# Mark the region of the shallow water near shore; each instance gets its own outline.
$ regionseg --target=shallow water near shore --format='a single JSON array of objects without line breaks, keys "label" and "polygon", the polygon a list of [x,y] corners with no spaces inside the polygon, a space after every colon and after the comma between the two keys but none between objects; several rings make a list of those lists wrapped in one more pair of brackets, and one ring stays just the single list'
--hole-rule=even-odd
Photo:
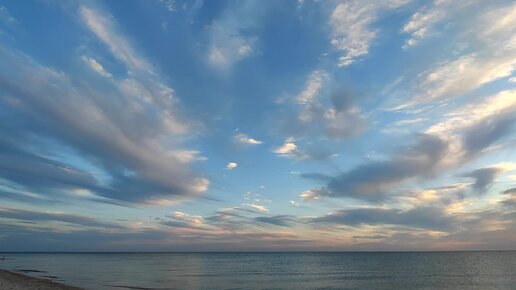
[{"label": "shallow water near shore", "polygon": [[37,277],[42,277],[88,289],[512,289],[516,283],[516,251],[505,251],[503,252],[424,252],[338,253],[6,253],[4,262],[0,262],[1,268]]}]

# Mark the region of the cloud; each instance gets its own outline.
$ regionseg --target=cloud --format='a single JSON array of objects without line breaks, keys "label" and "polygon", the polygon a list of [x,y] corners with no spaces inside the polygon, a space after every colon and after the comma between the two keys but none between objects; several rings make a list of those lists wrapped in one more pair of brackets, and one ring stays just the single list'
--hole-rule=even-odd
[{"label": "cloud", "polygon": [[441,161],[448,151],[448,144],[437,137],[429,135],[420,135],[417,142],[413,146],[400,150],[392,156],[390,160],[382,161],[373,161],[359,166],[343,174],[331,178],[326,187],[307,191],[302,194],[302,198],[306,200],[318,198],[322,196],[339,197],[350,197],[375,202],[382,201],[391,190],[401,183],[409,179],[421,176],[430,176],[436,173]]},{"label": "cloud", "polygon": [[497,141],[512,133],[511,129],[516,121],[514,114],[516,111],[516,90],[505,90],[476,102],[472,102],[456,109],[448,113],[446,120],[436,123],[426,130],[426,134],[432,134],[440,136],[449,142],[453,151],[449,159],[449,163],[460,163],[475,157]]},{"label": "cloud", "polygon": [[457,221],[455,217],[445,214],[440,208],[434,207],[420,207],[407,210],[378,208],[362,208],[346,210],[340,210],[321,217],[311,219],[312,223],[327,224],[334,224],[345,225],[355,227],[366,225],[398,225],[424,229],[431,229],[441,231],[445,231],[450,230]]},{"label": "cloud", "polygon": [[247,135],[243,133],[239,133],[233,137],[233,141],[238,144],[257,145],[259,145],[263,143],[262,141],[252,138],[251,138]]},{"label": "cloud", "polygon": [[372,41],[376,38],[377,32],[371,26],[377,20],[379,12],[387,10],[395,9],[404,5],[410,1],[406,0],[378,1],[365,3],[362,1],[343,1],[336,6],[331,14],[329,22],[332,29],[331,36],[331,44],[338,50],[343,52],[343,56],[339,57],[338,66],[343,67],[350,65],[358,59],[368,54]]},{"label": "cloud", "polygon": [[235,169],[238,165],[238,164],[234,162],[231,162],[226,165],[226,169],[230,169],[228,170]]},{"label": "cloud", "polygon": [[508,189],[503,192],[503,194],[512,195],[516,194],[516,188],[510,188],[512,189]]},{"label": "cloud", "polygon": [[343,174],[333,177],[326,187],[320,188],[302,193],[307,197],[311,198],[324,196],[337,197],[349,197],[374,202],[383,201],[389,193],[404,182],[414,178],[429,178],[444,170],[448,170],[462,165],[479,156],[488,148],[513,132],[511,129],[516,122],[514,115],[516,111],[515,91],[507,90],[488,97],[475,103],[471,102],[450,112],[446,120],[433,125],[422,134],[418,135],[417,141],[410,147],[397,150],[388,160],[372,161],[358,166]]},{"label": "cloud", "polygon": [[4,178],[33,189],[36,190],[63,188],[71,189],[76,188],[96,188],[98,184],[94,176],[88,172],[73,167],[67,164],[30,153],[19,148],[15,145],[0,141],[0,175]]},{"label": "cloud", "polygon": [[42,222],[52,222],[56,221],[80,226],[87,227],[99,228],[116,229],[124,229],[125,227],[112,223],[103,222],[93,218],[77,215],[69,214],[61,212],[40,212],[20,209],[6,208],[0,207],[0,217],[8,219],[12,219],[21,221]]},{"label": "cloud", "polygon": [[422,74],[419,86],[419,95],[404,106],[436,101],[440,101],[462,96],[465,94],[486,84],[505,77],[510,76],[516,67],[515,52],[495,56],[477,53],[468,54],[456,59],[438,66]]},{"label": "cloud", "polygon": [[193,215],[179,211],[175,211],[170,215],[165,216],[171,220],[161,220],[159,224],[165,225],[170,227],[187,228],[191,229],[194,228],[202,228],[204,225],[204,218],[199,215]]},{"label": "cloud", "polygon": [[16,19],[12,16],[8,9],[4,6],[0,6],[0,21],[1,21],[8,25],[16,23]]},{"label": "cloud", "polygon": [[290,154],[296,151],[297,147],[297,146],[295,143],[291,142],[286,142],[281,146],[275,149],[273,152],[277,154],[281,154],[283,155]]},{"label": "cloud", "polygon": [[94,58],[86,56],[82,56],[81,59],[93,70],[102,76],[110,78],[112,77],[112,74],[111,74],[105,70],[103,66],[94,59]]},{"label": "cloud", "polygon": [[252,204],[248,204],[246,205],[252,208],[256,209],[260,211],[265,212],[269,211],[269,210],[266,206],[262,205],[254,204],[256,203],[250,203]]},{"label": "cloud", "polygon": [[176,2],[173,0],[160,0],[160,1],[168,12],[175,12],[176,10]]},{"label": "cloud", "polygon": [[215,67],[223,69],[227,69],[237,62],[251,55],[256,50],[257,34],[260,27],[260,21],[266,10],[267,4],[260,1],[247,1],[243,2],[230,2],[221,16],[213,21],[209,28],[208,62]]},{"label": "cloud", "polygon": [[297,102],[302,105],[306,105],[314,103],[322,90],[324,85],[328,81],[329,77],[328,73],[323,70],[314,70],[309,76],[306,82],[305,87],[296,97]]},{"label": "cloud", "polygon": [[295,110],[295,117],[288,115],[284,120],[284,126],[290,135],[322,135],[334,139],[340,139],[352,137],[360,133],[364,130],[366,122],[365,117],[356,103],[359,100],[357,95],[344,90],[334,92],[330,95],[328,89],[330,78],[328,73],[324,70],[314,70],[309,75],[304,87],[301,91],[295,98],[295,105],[291,107]]},{"label": "cloud", "polygon": [[441,0],[439,1],[434,1],[429,5],[423,7],[413,14],[408,22],[402,27],[402,32],[410,34],[410,38],[404,43],[403,48],[410,48],[429,36],[438,33],[433,29],[443,21],[451,17],[455,17],[462,10],[464,10],[474,3],[480,1],[474,0],[459,1],[447,0]]},{"label": "cloud", "polygon": [[[10,163],[3,163],[5,170],[0,173],[3,177],[27,186],[36,181],[45,182],[56,191],[67,190],[72,186],[88,189],[99,196],[124,202],[133,202],[163,205],[199,195],[207,189],[208,180],[191,172],[183,153],[189,151],[181,146],[182,140],[189,129],[188,123],[177,110],[177,101],[172,88],[168,87],[150,64],[136,52],[125,38],[117,31],[113,20],[99,11],[83,6],[79,10],[81,18],[85,25],[130,72],[125,79],[105,78],[101,81],[88,75],[72,74],[43,66],[35,60],[14,49],[0,47],[0,81],[3,93],[0,99],[3,107],[9,109],[1,112],[12,121],[0,127],[0,133],[9,143],[19,147],[19,151],[11,150],[9,156],[2,157]],[[38,165],[31,168],[16,165],[22,158],[25,164]],[[84,172],[100,172],[93,177]],[[66,158],[66,154],[76,156],[72,159]],[[18,175],[25,175],[25,180],[19,179]]]},{"label": "cloud", "polygon": [[126,39],[121,35],[113,32],[115,31],[114,24],[108,16],[97,11],[90,7],[84,6],[79,7],[79,13],[81,18],[90,30],[104,43],[108,46],[114,56],[119,59],[132,70],[145,70],[149,71],[153,69],[152,65],[138,55]]},{"label": "cloud", "polygon": [[265,216],[255,217],[254,220],[264,223],[275,225],[277,226],[288,227],[293,218],[292,216],[286,215],[278,215],[274,216],[268,217]]},{"label": "cloud", "polygon": [[480,194],[484,194],[491,186],[494,182],[498,176],[510,169],[510,167],[504,166],[497,167],[489,167],[477,169],[461,176],[465,177],[469,177],[474,179],[474,183],[473,183],[472,187],[474,191]]},{"label": "cloud", "polygon": [[[415,88],[408,94],[415,97],[399,106],[398,109],[436,101],[442,102],[447,100],[464,96],[470,92],[500,79],[510,77],[516,68],[516,16],[516,5],[512,3],[507,5],[494,5],[488,8],[478,7],[475,12],[470,13],[465,16],[457,17],[456,21],[460,22],[464,29],[460,34],[455,36],[469,45],[466,53],[436,63],[430,68],[417,76]],[[459,2],[455,1],[439,1],[438,4],[443,6],[439,11],[450,16],[454,15],[455,8],[459,10],[464,6],[476,1]],[[456,7],[450,10],[448,6]],[[418,27],[415,23],[410,26]],[[411,42],[417,41],[412,38]]]},{"label": "cloud", "polygon": [[332,150],[327,150],[324,145],[318,144],[313,144],[302,150],[298,146],[295,142],[294,138],[290,137],[285,140],[285,143],[278,147],[273,149],[272,152],[280,156],[297,159],[298,160],[310,159],[317,160],[324,160],[338,155]]},{"label": "cloud", "polygon": [[315,188],[303,192],[300,194],[300,198],[304,201],[319,200],[322,195],[326,195],[326,189],[322,188]]}]

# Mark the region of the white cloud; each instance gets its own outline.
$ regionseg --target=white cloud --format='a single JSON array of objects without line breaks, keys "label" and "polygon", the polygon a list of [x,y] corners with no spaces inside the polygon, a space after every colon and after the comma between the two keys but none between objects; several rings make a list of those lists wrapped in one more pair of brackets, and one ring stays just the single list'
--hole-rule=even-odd
[{"label": "white cloud", "polygon": [[258,145],[263,143],[262,141],[252,138],[251,138],[247,135],[243,133],[238,133],[240,134],[235,135],[233,139],[235,143],[245,144],[254,145]]},{"label": "white cloud", "polygon": [[387,134],[404,134],[412,132],[409,129],[415,125],[428,121],[428,119],[424,118],[413,118],[415,119],[410,119],[400,120],[392,123],[384,127],[381,131],[382,133]]},{"label": "white cloud", "polygon": [[300,198],[304,201],[309,201],[316,200],[320,199],[322,194],[324,190],[323,188],[315,188],[303,192],[300,194]]},{"label": "white cloud", "polygon": [[316,70],[310,74],[306,83],[305,87],[296,98],[298,103],[304,105],[309,104],[314,102],[320,93],[322,89],[324,84],[326,83],[329,78],[329,74],[323,70]]},{"label": "white cloud", "polygon": [[377,31],[373,30],[371,26],[377,19],[378,14],[380,11],[397,8],[406,4],[409,0],[401,0],[369,1],[367,2],[356,0],[340,2],[334,9],[330,18],[330,24],[332,28],[331,39],[331,43],[337,50],[341,51],[345,54],[339,58],[338,65],[340,67],[348,66],[354,62],[359,58],[368,54],[372,41],[376,38]]},{"label": "white cloud", "polygon": [[3,6],[0,6],[0,20],[7,24],[12,24],[16,23],[16,19],[12,16],[7,8]]},{"label": "white cloud", "polygon": [[164,6],[167,11],[171,12],[175,12],[176,10],[176,4],[174,0],[160,0],[160,1]]},{"label": "white cloud", "polygon": [[[473,49],[467,53],[435,64],[429,69],[418,75],[414,89],[409,95],[417,96],[394,109],[402,109],[419,104],[446,100],[463,96],[470,92],[497,80],[511,76],[516,69],[516,4],[510,4],[505,6],[498,6],[489,10],[483,9],[479,13],[470,15],[465,19],[458,19],[467,28],[457,37],[465,39]],[[462,1],[451,1],[457,3]]]},{"label": "white cloud", "polygon": [[249,207],[256,209],[260,211],[265,212],[269,211],[269,210],[266,206],[260,205],[253,203],[252,204],[248,204]]},{"label": "white cloud", "polygon": [[297,146],[295,143],[291,142],[286,142],[281,146],[275,149],[274,150],[273,152],[277,154],[283,155],[292,154],[297,151]]},{"label": "white cloud", "polygon": [[463,56],[453,61],[444,64],[434,69],[424,73],[420,85],[421,94],[414,100],[415,103],[447,99],[463,95],[486,84],[498,79],[510,76],[516,67],[516,53],[507,53],[507,55],[494,56],[484,56],[475,53]]},{"label": "white cloud", "polygon": [[[260,25],[259,21],[264,11],[266,5],[260,1],[246,1],[238,2],[228,3],[228,6],[221,16],[213,21],[209,28],[209,43],[207,57],[209,63],[218,68],[227,69],[237,62],[249,56],[254,52],[257,39],[250,31],[256,31]],[[246,33],[241,32],[246,30]]]},{"label": "white cloud", "polygon": [[94,58],[86,56],[82,56],[81,59],[93,70],[99,74],[105,77],[110,78],[112,77],[112,74],[111,74],[105,70],[103,66],[94,59]]},{"label": "white cloud", "polygon": [[392,126],[402,126],[415,124],[423,122],[428,120],[429,119],[421,118],[417,118],[413,119],[409,119],[396,121],[397,122],[392,123]]},{"label": "white cloud", "polygon": [[[193,227],[199,226],[203,226],[204,224],[204,217],[199,215],[194,215],[179,211],[176,211],[171,214],[173,215],[167,215],[167,217],[171,218],[176,221],[184,222],[184,225],[187,225]],[[166,220],[165,223],[163,224],[166,224]]]},{"label": "white cloud", "polygon": [[226,169],[230,169],[229,170],[237,168],[238,164],[234,162],[230,162],[226,165]]},{"label": "white cloud", "polygon": [[506,90],[489,97],[478,103],[473,103],[467,104],[451,112],[446,115],[446,120],[435,124],[425,131],[426,133],[433,134],[438,134],[444,136],[459,132],[465,128],[470,127],[484,119],[491,116],[509,114],[514,111],[516,114],[516,90]]},{"label": "white cloud", "polygon": [[420,9],[412,15],[409,21],[403,26],[402,31],[410,34],[410,38],[404,43],[403,48],[408,48],[415,45],[428,36],[437,33],[434,29],[441,22],[455,15],[461,10],[473,3],[478,2],[478,0],[465,0],[461,1],[447,0],[435,0],[431,4]]},{"label": "white cloud", "polygon": [[180,150],[169,150],[168,155],[172,156],[181,162],[186,164],[195,161],[204,161],[209,160],[204,156],[200,156],[200,152],[195,150],[187,150],[184,149]]},{"label": "white cloud", "polygon": [[86,24],[97,36],[101,40],[109,47],[114,56],[120,60],[132,70],[141,70],[152,71],[153,69],[151,65],[137,54],[127,40],[117,33],[113,33],[114,29],[112,21],[105,15],[101,14],[86,6],[81,6],[79,11],[82,18]]}]

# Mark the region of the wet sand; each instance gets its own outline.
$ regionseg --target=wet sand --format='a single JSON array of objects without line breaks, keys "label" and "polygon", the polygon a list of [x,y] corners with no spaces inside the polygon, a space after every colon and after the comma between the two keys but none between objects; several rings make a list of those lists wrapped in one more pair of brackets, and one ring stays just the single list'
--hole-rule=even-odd
[{"label": "wet sand", "polygon": [[79,288],[65,285],[46,279],[31,277],[29,276],[0,269],[0,289],[4,290],[26,290],[30,289],[41,290],[49,290],[53,289],[60,290],[78,290],[82,288]]}]

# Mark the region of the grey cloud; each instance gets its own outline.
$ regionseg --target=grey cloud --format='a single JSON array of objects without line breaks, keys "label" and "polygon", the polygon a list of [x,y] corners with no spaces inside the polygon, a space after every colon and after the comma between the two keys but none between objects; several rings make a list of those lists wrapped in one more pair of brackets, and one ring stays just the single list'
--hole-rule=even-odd
[{"label": "grey cloud", "polygon": [[316,180],[321,181],[331,181],[332,179],[332,177],[328,175],[324,174],[314,173],[306,173],[299,175],[303,178]]},{"label": "grey cloud", "polygon": [[483,168],[475,170],[467,174],[461,175],[464,177],[469,177],[475,180],[474,184],[472,186],[475,192],[480,193],[484,193],[493,183],[498,176],[503,172],[503,168],[492,167],[487,168]]},{"label": "grey cloud", "polygon": [[343,174],[332,178],[325,188],[319,192],[326,196],[337,197],[350,197],[375,202],[385,199],[387,192],[400,183],[411,178],[422,176],[430,176],[435,174],[441,160],[448,150],[448,144],[436,136],[428,135],[420,135],[417,143],[413,146],[397,152],[390,160],[384,161],[375,161],[361,165]]},{"label": "grey cloud", "polygon": [[190,228],[192,227],[191,224],[188,223],[184,221],[172,220],[170,221],[164,221],[160,222],[160,224],[165,225],[171,227],[186,228]]},{"label": "grey cloud", "polygon": [[464,147],[467,158],[471,158],[489,146],[512,132],[516,119],[513,112],[508,112],[508,113],[489,116],[472,126],[466,130],[463,138],[464,142]]},{"label": "grey cloud", "polygon": [[0,243],[2,243],[3,250],[8,251],[36,252],[57,251],[61,252],[72,251],[90,251],[94,252],[105,251],[144,251],[148,250],[148,243],[154,244],[158,241],[166,239],[170,234],[162,231],[150,230],[145,230],[133,232],[122,231],[124,232],[100,231],[92,229],[75,231],[70,232],[62,231],[57,232],[50,229],[33,228],[26,226],[22,227],[20,226],[4,225],[0,224],[0,231],[5,234],[0,239]]},{"label": "grey cloud", "polygon": [[262,216],[254,218],[254,220],[261,222],[278,226],[288,227],[293,220],[293,217],[288,215],[278,215],[274,216],[266,217],[268,216]]},{"label": "grey cloud", "polygon": [[510,188],[512,189],[508,189],[504,191],[503,190],[503,194],[514,195],[516,194],[516,188]]},{"label": "grey cloud", "polygon": [[312,219],[312,223],[333,224],[338,224],[351,226],[372,225],[397,225],[446,231],[451,229],[455,221],[454,216],[447,216],[442,209],[435,207],[421,207],[405,211],[397,209],[369,208],[365,208],[345,210],[340,210],[322,217]]},{"label": "grey cloud", "polygon": [[357,98],[357,94],[355,94],[347,90],[342,90],[332,94],[331,99],[331,100],[336,111],[340,112],[344,111],[348,111],[352,109],[355,103]]},{"label": "grey cloud", "polygon": [[97,183],[94,177],[89,173],[73,167],[67,164],[54,160],[33,154],[25,151],[5,142],[0,141],[0,175],[4,178],[12,181],[35,189],[42,188],[48,188],[52,189],[59,188],[89,188],[96,187]]},{"label": "grey cloud", "polygon": [[56,221],[78,225],[88,227],[102,228],[119,229],[125,229],[125,227],[119,225],[114,223],[103,222],[93,218],[65,213],[61,213],[39,212],[19,209],[5,208],[0,208],[0,217],[5,218],[18,220],[23,221],[35,222],[44,221]]}]

